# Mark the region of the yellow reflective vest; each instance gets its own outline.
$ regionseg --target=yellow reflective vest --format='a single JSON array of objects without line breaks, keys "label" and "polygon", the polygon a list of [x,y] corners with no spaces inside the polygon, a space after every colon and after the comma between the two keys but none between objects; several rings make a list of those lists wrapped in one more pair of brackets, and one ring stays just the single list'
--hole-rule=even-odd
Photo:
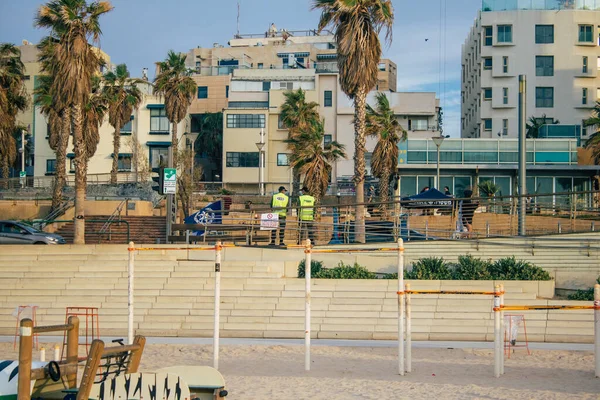
[{"label": "yellow reflective vest", "polygon": [[286,194],[282,193],[278,193],[273,195],[271,203],[272,208],[276,209],[281,208],[280,210],[276,210],[275,212],[281,217],[286,217],[286,211],[288,210],[284,209],[288,206],[289,198]]},{"label": "yellow reflective vest", "polygon": [[315,197],[308,195],[303,195],[299,197],[299,200],[301,208],[300,213],[300,219],[303,221],[314,221],[314,209],[313,207],[315,203]]}]

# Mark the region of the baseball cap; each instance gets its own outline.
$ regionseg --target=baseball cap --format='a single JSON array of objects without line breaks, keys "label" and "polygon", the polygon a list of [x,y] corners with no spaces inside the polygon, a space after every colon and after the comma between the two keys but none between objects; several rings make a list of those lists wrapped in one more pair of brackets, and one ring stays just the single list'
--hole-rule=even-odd
[{"label": "baseball cap", "polygon": [[287,190],[284,186],[280,186],[278,190],[280,191],[284,190],[282,191],[287,191]]}]

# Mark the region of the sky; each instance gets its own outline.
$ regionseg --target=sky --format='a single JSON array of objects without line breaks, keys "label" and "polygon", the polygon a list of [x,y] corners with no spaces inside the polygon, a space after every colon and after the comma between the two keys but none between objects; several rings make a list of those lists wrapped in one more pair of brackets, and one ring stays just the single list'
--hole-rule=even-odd
[{"label": "sky", "polygon": [[[444,133],[454,137],[460,137],[460,100],[461,46],[465,40],[481,5],[481,0],[393,0],[395,19],[393,29],[392,45],[383,44],[384,56],[398,65],[398,91],[434,91],[440,99],[444,112]],[[101,17],[102,36],[100,46],[111,58],[113,64],[126,63],[133,76],[140,77],[142,68],[148,67],[152,79],[154,62],[164,59],[169,49],[184,53],[195,47],[212,47],[213,43],[226,45],[236,32],[237,0],[111,0],[115,10]],[[316,28],[320,12],[310,10],[312,0],[240,0],[240,33],[263,33],[273,21],[279,29],[303,30]],[[33,27],[33,19],[37,9],[44,2],[40,0],[0,0],[0,42],[19,44],[24,40],[36,43],[49,32]]]}]

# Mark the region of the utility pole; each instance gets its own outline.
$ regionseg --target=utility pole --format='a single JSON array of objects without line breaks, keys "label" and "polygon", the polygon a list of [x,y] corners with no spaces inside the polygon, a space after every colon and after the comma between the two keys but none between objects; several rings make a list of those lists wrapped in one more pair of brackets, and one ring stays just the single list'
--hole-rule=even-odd
[{"label": "utility pole", "polygon": [[20,147],[19,151],[21,154],[21,170],[20,179],[21,187],[24,188],[25,186],[26,180],[25,159],[25,147],[26,143],[25,136],[25,129],[21,129],[21,149]]},{"label": "utility pole", "polygon": [[526,75],[519,75],[518,117],[519,155],[518,173],[519,189],[518,226],[518,232],[519,236],[526,236],[526,150],[526,105]]}]

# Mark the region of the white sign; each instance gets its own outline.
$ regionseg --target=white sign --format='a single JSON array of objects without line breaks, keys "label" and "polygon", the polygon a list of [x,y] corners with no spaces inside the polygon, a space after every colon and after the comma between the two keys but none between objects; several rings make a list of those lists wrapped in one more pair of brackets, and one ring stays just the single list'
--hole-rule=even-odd
[{"label": "white sign", "polygon": [[163,194],[176,194],[176,188],[177,184],[176,180],[177,174],[175,168],[164,168],[163,185]]},{"label": "white sign", "polygon": [[279,216],[278,214],[270,213],[264,213],[266,214],[261,214],[261,221],[260,230],[274,230],[278,228],[279,224]]}]

